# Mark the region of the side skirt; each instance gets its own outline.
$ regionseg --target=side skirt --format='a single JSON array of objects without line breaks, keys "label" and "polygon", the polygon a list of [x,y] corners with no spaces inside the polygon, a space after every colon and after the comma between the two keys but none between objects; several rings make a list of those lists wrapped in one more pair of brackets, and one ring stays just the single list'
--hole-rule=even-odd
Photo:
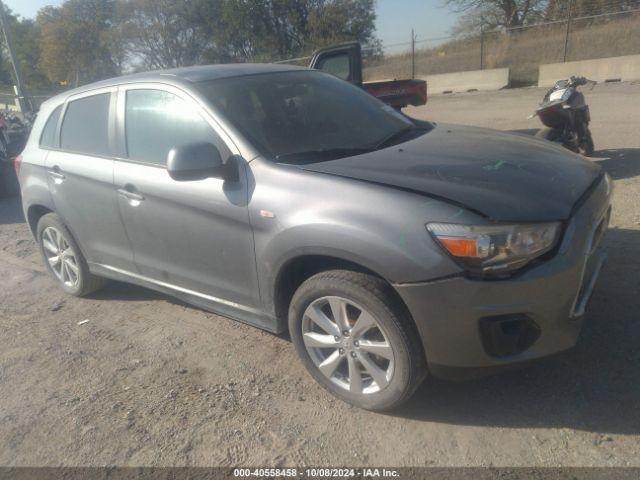
[{"label": "side skirt", "polygon": [[283,321],[260,310],[174,285],[149,278],[142,275],[106,265],[94,263],[89,263],[89,269],[93,274],[118,281],[137,285],[175,297],[187,303],[219,315],[266,330],[272,333],[282,333],[285,329]]}]

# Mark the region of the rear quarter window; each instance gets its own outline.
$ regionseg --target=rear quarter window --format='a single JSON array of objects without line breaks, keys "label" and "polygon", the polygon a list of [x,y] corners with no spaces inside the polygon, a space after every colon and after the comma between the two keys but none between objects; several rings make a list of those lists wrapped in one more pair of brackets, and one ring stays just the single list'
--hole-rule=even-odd
[{"label": "rear quarter window", "polygon": [[67,107],[62,124],[60,142],[61,149],[74,152],[100,156],[109,156],[108,126],[110,94],[104,93],[81,98],[70,102]]},{"label": "rear quarter window", "polygon": [[56,137],[56,132],[58,123],[62,109],[62,104],[61,106],[56,107],[47,120],[41,134],[39,145],[44,148],[53,148],[57,146]]}]

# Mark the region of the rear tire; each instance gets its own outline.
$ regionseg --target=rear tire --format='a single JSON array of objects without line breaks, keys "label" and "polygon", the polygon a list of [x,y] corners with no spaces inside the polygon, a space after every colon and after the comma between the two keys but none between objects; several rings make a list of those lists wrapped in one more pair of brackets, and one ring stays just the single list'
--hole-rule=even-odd
[{"label": "rear tire", "polygon": [[[289,332],[298,355],[306,368],[316,381],[335,396],[357,407],[377,411],[389,410],[397,407],[410,398],[426,374],[425,359],[418,333],[406,309],[397,298],[389,285],[377,277],[363,273],[344,270],[332,270],[319,273],[306,280],[294,294],[289,311]],[[340,312],[340,318],[336,319],[335,311]],[[317,315],[322,317],[318,323]]]},{"label": "rear tire", "polygon": [[53,213],[49,213],[40,218],[37,225],[36,236],[45,265],[47,269],[58,285],[67,293],[71,295],[81,297],[100,289],[107,283],[106,279],[94,275],[90,272],[86,261],[73,237],[67,228],[57,215]]}]

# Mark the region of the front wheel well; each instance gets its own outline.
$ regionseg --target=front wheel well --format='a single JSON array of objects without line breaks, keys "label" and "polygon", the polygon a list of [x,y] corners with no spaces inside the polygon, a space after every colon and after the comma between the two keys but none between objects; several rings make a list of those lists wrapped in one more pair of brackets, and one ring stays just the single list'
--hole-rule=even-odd
[{"label": "front wheel well", "polygon": [[282,267],[277,276],[274,291],[274,304],[276,317],[284,320],[284,325],[287,325],[287,321],[289,306],[292,298],[295,292],[302,283],[309,278],[318,273],[329,270],[347,270],[359,272],[374,276],[382,280],[389,285],[392,294],[402,307],[405,308],[411,317],[406,306],[400,296],[386,279],[377,273],[366,267],[357,263],[343,259],[335,257],[323,255],[304,255],[291,260]]}]

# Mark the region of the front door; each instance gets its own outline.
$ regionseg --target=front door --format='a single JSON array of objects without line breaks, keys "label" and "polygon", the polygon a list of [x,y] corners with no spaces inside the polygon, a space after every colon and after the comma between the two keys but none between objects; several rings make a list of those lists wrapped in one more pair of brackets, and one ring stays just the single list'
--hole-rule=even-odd
[{"label": "front door", "polygon": [[232,143],[222,139],[223,133],[216,133],[217,126],[202,107],[179,89],[167,86],[136,85],[121,88],[118,95],[118,115],[123,159],[116,162],[114,180],[121,214],[134,251],[135,262],[141,275],[163,286],[228,306],[249,310],[259,304],[253,240],[247,209],[248,188],[244,161],[239,161],[240,181],[232,182],[214,178],[181,182],[171,179],[166,169],[167,154],[175,146],[205,141],[215,144],[225,160],[238,153]]}]

